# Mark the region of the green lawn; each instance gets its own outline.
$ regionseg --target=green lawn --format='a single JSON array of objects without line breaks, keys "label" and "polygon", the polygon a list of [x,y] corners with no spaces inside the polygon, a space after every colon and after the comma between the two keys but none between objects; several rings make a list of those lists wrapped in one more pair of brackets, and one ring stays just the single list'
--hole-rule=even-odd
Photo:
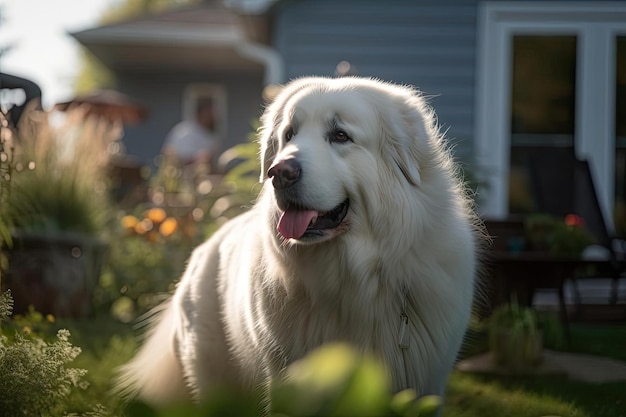
[{"label": "green lawn", "polygon": [[444,417],[512,416],[523,417],[559,416],[564,417],[617,417],[626,415],[626,382],[602,384],[592,384],[570,381],[564,378],[552,377],[502,377],[454,373],[449,380]]},{"label": "green lawn", "polygon": [[577,325],[572,327],[571,332],[571,340],[567,350],[573,352],[585,353],[609,357],[621,360],[626,362],[626,325],[619,326],[613,325]]},{"label": "green lawn", "polygon": [[[563,378],[542,376],[532,377],[505,377],[454,373],[449,381],[443,417],[487,417],[491,416],[534,417],[550,416],[573,417],[613,417],[626,416],[626,382],[604,384],[598,385],[572,381]],[[76,359],[74,366],[89,369],[87,379],[91,385],[86,391],[75,391],[67,405],[66,412],[84,412],[93,409],[95,404],[102,404],[114,415],[119,412],[119,400],[109,394],[114,368],[129,359],[136,346],[134,329],[130,326],[117,323],[106,317],[95,320],[64,321],[56,324],[68,328],[72,333],[72,342],[83,349],[83,353]],[[626,361],[626,325],[606,326],[574,325],[572,329],[572,341],[565,349],[570,351],[604,355]]]}]

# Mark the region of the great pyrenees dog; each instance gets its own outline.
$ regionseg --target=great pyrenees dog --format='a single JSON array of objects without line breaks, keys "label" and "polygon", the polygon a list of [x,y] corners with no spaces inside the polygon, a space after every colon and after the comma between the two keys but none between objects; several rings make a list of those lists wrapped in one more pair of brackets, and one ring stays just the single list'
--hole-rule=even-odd
[{"label": "great pyrenees dog", "polygon": [[188,396],[200,401],[211,390],[224,384],[253,387],[272,386],[288,365],[327,342],[344,342],[382,359],[390,372],[394,391],[412,387],[420,395],[444,393],[445,383],[457,356],[470,316],[474,292],[480,231],[467,194],[437,126],[433,111],[415,89],[368,78],[301,78],[286,84],[261,118],[260,141],[262,191],[253,207],[246,213],[230,221],[194,251],[174,295],[157,314],[153,328],[136,357],[121,370],[124,390],[157,405]]}]

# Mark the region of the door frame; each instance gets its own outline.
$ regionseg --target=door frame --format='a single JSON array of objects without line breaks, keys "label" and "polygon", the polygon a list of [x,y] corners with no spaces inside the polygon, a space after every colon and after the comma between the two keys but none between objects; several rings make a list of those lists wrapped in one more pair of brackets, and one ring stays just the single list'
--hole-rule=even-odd
[{"label": "door frame", "polygon": [[475,157],[484,185],[480,190],[480,211],[483,216],[491,218],[505,218],[508,214],[508,188],[511,130],[511,88],[512,36],[517,35],[573,35],[577,37],[576,123],[573,137],[578,158],[590,159],[599,200],[608,225],[612,227],[614,190],[615,120],[615,37],[626,32],[626,2],[484,2],[479,5],[478,15],[476,124],[475,129]]}]

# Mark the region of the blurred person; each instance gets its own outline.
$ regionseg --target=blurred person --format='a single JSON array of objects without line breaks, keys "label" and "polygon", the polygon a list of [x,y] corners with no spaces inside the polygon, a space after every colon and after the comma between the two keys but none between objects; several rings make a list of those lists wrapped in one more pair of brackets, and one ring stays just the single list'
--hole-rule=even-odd
[{"label": "blurred person", "polygon": [[184,120],[175,125],[170,131],[166,137],[161,153],[169,161],[176,162],[181,165],[186,166],[191,165],[204,166],[210,171],[215,156],[217,151],[218,139],[216,133],[216,121],[215,108],[212,98],[199,99],[196,105],[195,118],[190,120]]}]

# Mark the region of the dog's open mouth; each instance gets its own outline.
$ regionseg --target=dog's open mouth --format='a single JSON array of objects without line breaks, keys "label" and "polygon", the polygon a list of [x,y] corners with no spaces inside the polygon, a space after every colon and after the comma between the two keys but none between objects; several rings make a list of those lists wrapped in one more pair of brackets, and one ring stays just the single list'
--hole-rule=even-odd
[{"label": "dog's open mouth", "polygon": [[339,227],[347,214],[350,200],[346,199],[332,210],[327,212],[322,212],[315,210],[294,206],[288,207],[282,214],[278,223],[278,231],[285,239],[300,239],[304,237],[309,237],[322,236],[325,230],[330,230]]}]

